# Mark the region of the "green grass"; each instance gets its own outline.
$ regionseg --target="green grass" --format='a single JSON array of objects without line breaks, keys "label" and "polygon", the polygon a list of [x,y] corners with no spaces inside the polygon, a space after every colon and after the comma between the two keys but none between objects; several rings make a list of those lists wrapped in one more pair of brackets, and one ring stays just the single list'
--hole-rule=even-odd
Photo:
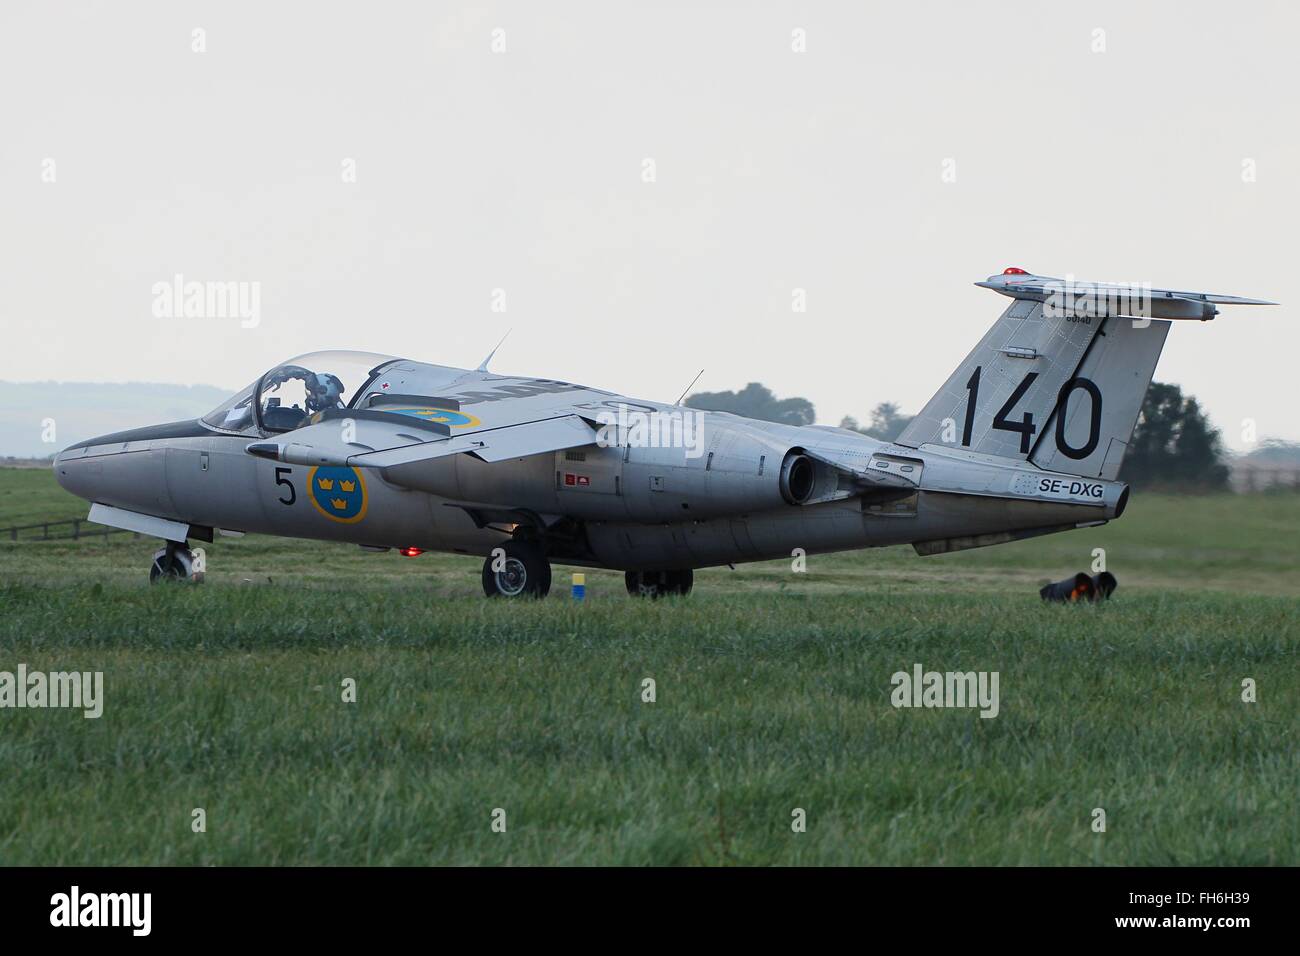
[{"label": "green grass", "polygon": [[[1294,864],[1300,862],[1297,630],[1300,588],[1300,496],[1166,499],[1136,495],[1128,516],[1109,527],[924,560],[904,548],[813,558],[802,576],[781,562],[699,572],[692,597],[645,604],[625,597],[620,575],[588,571],[588,601],[567,601],[560,572],[550,600],[520,605],[482,599],[476,560],[429,554],[414,560],[321,544],[248,538],[209,545],[209,581],[201,587],[148,587],[143,581],[153,542],[123,534],[108,541],[0,543],[0,669],[103,670],[107,697],[101,720],[59,710],[0,710],[0,861],[8,864],[495,863],[799,864],[803,863]],[[1001,714],[984,720],[971,710],[895,710],[889,677],[918,663],[935,670],[998,670]],[[1088,567],[1098,546],[1122,584],[1112,603],[1095,607],[1043,607],[1036,585]],[[0,503],[13,480],[30,481],[16,508],[59,507],[49,518],[80,517],[37,480],[0,470]],[[207,833],[190,832],[192,808],[207,810]],[[792,808],[807,810],[807,833],[790,832]],[[1241,680],[1257,681],[1259,703],[1241,702]],[[1093,808],[1107,810],[1107,833],[1091,832]],[[357,680],[358,702],[341,701],[342,679]],[[657,702],[641,703],[641,681],[656,680]],[[507,833],[491,832],[491,812],[506,809]]]},{"label": "green grass", "polygon": [[[88,511],[87,504],[58,485],[54,479],[52,467],[31,467],[27,468],[0,468],[0,529],[49,521],[61,521],[85,517]],[[69,533],[69,529],[56,529],[53,533],[64,534]]]}]

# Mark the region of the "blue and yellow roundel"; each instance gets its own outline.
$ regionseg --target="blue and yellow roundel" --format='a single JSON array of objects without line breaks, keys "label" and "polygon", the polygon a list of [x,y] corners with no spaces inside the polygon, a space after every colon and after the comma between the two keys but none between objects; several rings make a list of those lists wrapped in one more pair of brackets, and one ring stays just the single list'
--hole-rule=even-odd
[{"label": "blue and yellow roundel", "polygon": [[445,425],[453,429],[477,426],[482,423],[477,417],[455,410],[426,406],[384,406],[381,411],[409,416]]},{"label": "blue and yellow roundel", "polygon": [[311,469],[308,478],[308,497],[319,512],[329,519],[345,523],[356,523],[365,516],[368,502],[364,482],[357,470],[349,467],[319,466]]}]

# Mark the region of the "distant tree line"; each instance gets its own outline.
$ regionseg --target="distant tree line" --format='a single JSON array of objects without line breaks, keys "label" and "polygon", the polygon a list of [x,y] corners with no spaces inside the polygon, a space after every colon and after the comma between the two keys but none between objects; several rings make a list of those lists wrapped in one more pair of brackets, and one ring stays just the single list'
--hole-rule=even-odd
[{"label": "distant tree line", "polygon": [[1228,488],[1229,472],[1220,431],[1212,426],[1194,396],[1184,396],[1178,385],[1153,382],[1146,393],[1140,416],[1122,465],[1120,479],[1140,487],[1165,487],[1193,490],[1218,491]]},{"label": "distant tree line", "polygon": [[[1120,478],[1135,486],[1208,491],[1227,489],[1229,472],[1220,431],[1213,427],[1194,397],[1183,395],[1178,385],[1153,382],[1146,394],[1139,419],[1122,466]],[[770,389],[754,381],[739,391],[704,392],[691,395],[684,403],[691,408],[734,413],[741,416],[797,426],[815,423],[814,403],[802,397],[778,399]],[[892,402],[881,402],[870,412],[869,425],[863,426],[853,417],[844,417],[839,426],[884,441],[894,441],[913,419]]]},{"label": "distant tree line", "polygon": [[815,421],[815,412],[813,404],[805,398],[777,399],[771,390],[759,383],[748,383],[741,391],[704,392],[693,394],[685,400],[684,404],[689,407],[711,411],[729,412],[740,416],[795,426],[812,425]]},{"label": "distant tree line", "polygon": [[861,427],[855,418],[847,416],[842,419],[839,427],[858,432],[882,441],[894,441],[912,420],[914,416],[904,415],[897,404],[890,402],[882,402],[875,407],[870,414],[870,425]]}]

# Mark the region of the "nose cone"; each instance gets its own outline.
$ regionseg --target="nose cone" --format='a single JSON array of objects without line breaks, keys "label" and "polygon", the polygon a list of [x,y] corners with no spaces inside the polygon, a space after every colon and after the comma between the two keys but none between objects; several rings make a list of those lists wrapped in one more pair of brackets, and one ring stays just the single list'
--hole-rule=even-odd
[{"label": "nose cone", "polygon": [[87,500],[154,515],[167,515],[173,510],[166,477],[166,457],[170,448],[184,445],[176,440],[208,437],[211,433],[197,421],[182,421],[119,432],[99,437],[70,447],[54,457],[54,471],[59,484],[70,492]]},{"label": "nose cone", "polygon": [[81,446],[64,450],[55,456],[53,466],[56,479],[61,487],[73,494],[91,501],[94,495],[95,478],[102,475],[102,462],[97,459],[88,459],[84,457],[85,447]]}]

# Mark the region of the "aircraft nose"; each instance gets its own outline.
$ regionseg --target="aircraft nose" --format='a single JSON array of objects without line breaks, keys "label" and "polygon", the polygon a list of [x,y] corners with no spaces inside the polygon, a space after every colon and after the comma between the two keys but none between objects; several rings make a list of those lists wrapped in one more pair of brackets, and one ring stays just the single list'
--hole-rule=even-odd
[{"label": "aircraft nose", "polygon": [[90,461],[83,460],[84,448],[71,448],[58,453],[53,460],[53,468],[56,480],[61,487],[75,495],[88,499],[93,497],[93,473],[94,469]]},{"label": "aircraft nose", "polygon": [[151,514],[169,512],[172,507],[165,471],[166,454],[171,439],[205,437],[211,434],[196,421],[188,420],[133,429],[101,436],[69,447],[55,456],[53,464],[56,479],[63,488],[86,500]]}]

